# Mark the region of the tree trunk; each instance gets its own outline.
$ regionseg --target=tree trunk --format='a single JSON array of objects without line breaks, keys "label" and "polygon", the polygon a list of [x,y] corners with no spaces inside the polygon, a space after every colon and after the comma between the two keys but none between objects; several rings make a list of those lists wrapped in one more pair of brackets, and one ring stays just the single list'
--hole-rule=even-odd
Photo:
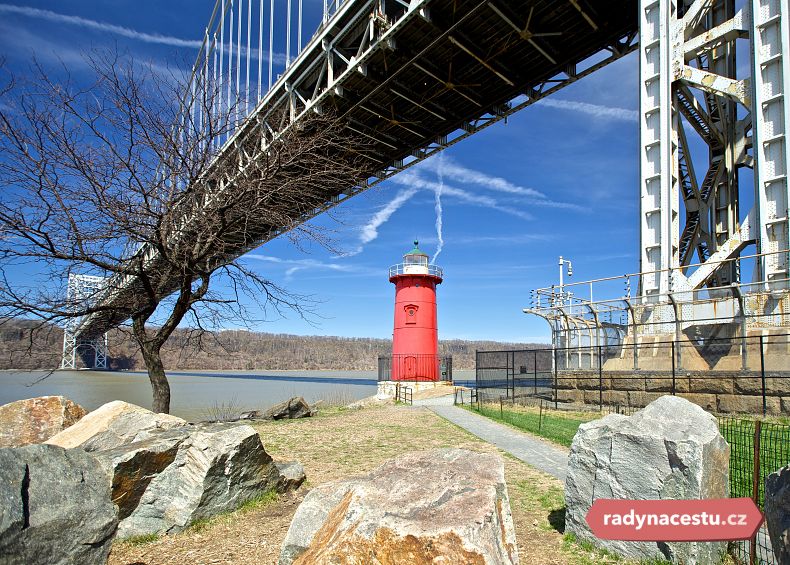
[{"label": "tree trunk", "polygon": [[140,342],[141,350],[147,369],[153,392],[152,411],[156,413],[164,413],[169,414],[170,410],[170,388],[161,359],[159,347],[149,342]]}]

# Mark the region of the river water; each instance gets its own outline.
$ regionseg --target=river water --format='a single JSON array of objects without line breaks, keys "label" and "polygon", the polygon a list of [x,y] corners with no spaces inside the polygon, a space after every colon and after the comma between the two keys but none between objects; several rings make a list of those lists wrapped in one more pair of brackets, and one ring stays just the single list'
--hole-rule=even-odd
[{"label": "river water", "polygon": [[[228,407],[235,412],[265,408],[294,396],[302,396],[311,404],[321,399],[329,403],[347,403],[376,394],[377,371],[219,371],[213,372],[187,371],[167,372],[171,388],[171,413],[191,421],[210,419],[215,407]],[[145,372],[57,371],[50,373],[39,371],[0,371],[0,405],[17,400],[46,395],[62,395],[90,410],[112,400],[122,400],[147,408],[151,408],[151,387]],[[456,371],[462,374],[461,378],[471,378],[468,371]]]}]

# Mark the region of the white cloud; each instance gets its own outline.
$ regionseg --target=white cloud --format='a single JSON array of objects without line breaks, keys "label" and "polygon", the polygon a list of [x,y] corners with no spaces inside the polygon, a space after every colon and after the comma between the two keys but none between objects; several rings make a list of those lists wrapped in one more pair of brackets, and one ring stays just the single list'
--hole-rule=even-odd
[{"label": "white cloud", "polygon": [[444,187],[444,155],[443,153],[438,156],[438,166],[437,171],[438,181],[438,186],[435,192],[435,207],[436,219],[435,224],[438,242],[436,250],[430,262],[434,263],[444,247],[443,230],[443,211],[441,199],[442,191]]},{"label": "white cloud", "polygon": [[[0,3],[0,13],[10,13],[47,21],[63,24],[67,24],[120,36],[147,43],[185,48],[200,49],[203,44],[202,40],[185,39],[167,35],[143,32],[126,27],[76,16],[58,13],[53,11],[29,7],[12,5]],[[273,62],[278,65],[284,65],[286,60],[285,54],[275,52],[271,54]],[[268,61],[268,54],[264,52],[259,53],[258,49],[251,49],[251,59],[263,58],[264,61]],[[227,45],[222,45],[221,52],[228,53]]]},{"label": "white cloud", "polygon": [[[581,210],[580,206],[574,204],[550,200],[544,193],[534,189],[517,185],[503,178],[487,174],[461,165],[449,158],[445,158],[442,168],[442,172],[444,176],[458,182],[510,195],[529,198],[529,204],[535,206]],[[429,160],[419,166],[417,170],[427,170],[438,173],[438,162],[434,160]]]},{"label": "white cloud", "polygon": [[429,160],[422,168],[426,168],[438,173],[438,170],[441,165],[443,175],[452,180],[467,184],[476,184],[495,191],[511,194],[541,198],[547,198],[544,194],[534,189],[518,186],[503,178],[489,175],[463,166],[446,157],[441,164],[436,160]]},{"label": "white cloud", "polygon": [[361,274],[380,274],[378,270],[374,270],[358,265],[319,261],[312,259],[285,259],[274,256],[253,253],[245,255],[245,258],[282,265],[285,269],[285,274],[286,278],[290,278],[294,273],[304,270],[325,270],[339,272]]},{"label": "white cloud", "polygon": [[612,107],[588,103],[558,99],[548,97],[540,100],[535,104],[553,108],[575,111],[587,114],[596,118],[606,118],[620,121],[635,122],[638,120],[638,111],[617,107]]},{"label": "white cloud", "polygon": [[57,23],[68,24],[122,36],[144,42],[178,47],[201,48],[202,41],[195,40],[188,40],[171,36],[141,32],[125,27],[76,16],[62,14],[48,10],[5,4],[0,4],[0,13],[12,13],[34,18],[47,20]]},{"label": "white cloud", "polygon": [[[525,219],[533,219],[531,215],[520,209],[513,207],[502,205],[495,199],[489,196],[471,193],[471,192],[444,184],[442,187],[442,193],[446,196],[451,196],[470,204],[497,210],[512,215]],[[413,171],[407,170],[392,178],[393,182],[403,185],[415,190],[422,189],[435,191],[439,189],[439,183],[425,179],[417,173]]]},{"label": "white cloud", "polygon": [[415,195],[418,189],[414,187],[409,187],[398,192],[398,194],[376,213],[360,230],[360,245],[355,249],[340,256],[349,257],[361,253],[364,245],[373,241],[378,237],[378,229],[382,224],[386,223],[393,214],[410,199]]}]

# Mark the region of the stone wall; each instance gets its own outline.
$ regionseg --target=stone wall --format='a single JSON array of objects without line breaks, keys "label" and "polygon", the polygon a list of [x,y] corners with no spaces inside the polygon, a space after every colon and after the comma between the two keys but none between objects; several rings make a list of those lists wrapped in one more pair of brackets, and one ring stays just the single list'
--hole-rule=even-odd
[{"label": "stone wall", "polygon": [[[673,380],[671,371],[605,371],[600,379],[596,371],[558,372],[557,385],[557,399],[561,402],[573,402],[591,404],[598,404],[602,394],[603,404],[643,407],[663,395],[673,393]],[[674,393],[710,411],[720,413],[748,413],[761,414],[763,409],[762,378],[760,373],[751,371],[737,372],[685,371],[674,378]],[[765,374],[766,410],[769,415],[790,415],[790,372]]]}]

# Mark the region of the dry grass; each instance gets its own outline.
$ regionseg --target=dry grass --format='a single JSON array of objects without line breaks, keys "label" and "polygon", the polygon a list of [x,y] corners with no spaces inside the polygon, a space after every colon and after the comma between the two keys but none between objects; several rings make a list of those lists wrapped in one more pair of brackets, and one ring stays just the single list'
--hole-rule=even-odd
[{"label": "dry grass", "polygon": [[[385,461],[404,452],[439,447],[458,447],[484,452],[499,452],[496,448],[478,439],[425,409],[390,406],[332,413],[315,418],[255,423],[266,448],[277,460],[298,460],[304,465],[308,479],[307,487],[371,471]],[[111,565],[198,564],[275,564],[291,518],[307,490],[303,487],[298,494],[224,516],[179,535],[161,537],[146,543],[116,543],[109,561]],[[521,564],[570,564],[577,565],[615,562],[612,558],[565,541],[560,530],[563,517],[562,484],[557,480],[509,456],[504,456],[506,479],[511,502]]]}]

